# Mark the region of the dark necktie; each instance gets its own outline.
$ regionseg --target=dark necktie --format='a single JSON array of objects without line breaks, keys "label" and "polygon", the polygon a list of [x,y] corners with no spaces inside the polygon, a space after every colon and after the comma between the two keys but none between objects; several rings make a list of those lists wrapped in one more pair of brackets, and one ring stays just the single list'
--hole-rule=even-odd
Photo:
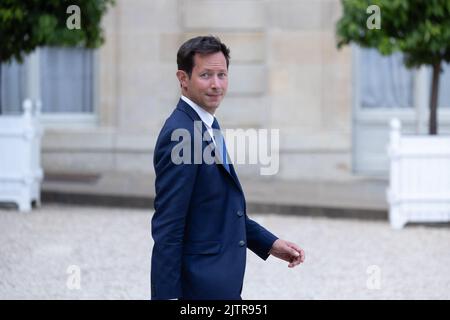
[{"label": "dark necktie", "polygon": [[227,159],[227,153],[225,141],[223,136],[220,130],[221,130],[218,122],[216,118],[215,117],[211,128],[215,129],[214,133],[214,137],[216,145],[216,147],[219,150],[223,165],[228,172],[230,172],[230,170],[229,165]]}]

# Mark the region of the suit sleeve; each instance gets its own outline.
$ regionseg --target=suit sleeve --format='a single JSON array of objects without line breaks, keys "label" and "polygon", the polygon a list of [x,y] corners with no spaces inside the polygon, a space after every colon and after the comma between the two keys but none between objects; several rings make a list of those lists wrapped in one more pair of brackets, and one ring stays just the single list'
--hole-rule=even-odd
[{"label": "suit sleeve", "polygon": [[154,242],[151,263],[151,289],[152,299],[165,299],[180,298],[182,294],[181,279],[181,270],[184,230],[192,192],[194,188],[197,171],[197,165],[188,163],[176,164],[171,160],[171,154],[174,147],[181,142],[171,140],[170,131],[160,137],[155,148],[154,164],[156,176],[155,185],[156,194],[154,203],[155,212],[152,218],[152,235]]},{"label": "suit sleeve", "polygon": [[256,222],[250,219],[247,215],[245,215],[246,221],[246,230],[247,244],[248,248],[258,255],[261,259],[266,260],[269,256],[269,252],[273,244],[278,238],[266,229],[260,225]]}]

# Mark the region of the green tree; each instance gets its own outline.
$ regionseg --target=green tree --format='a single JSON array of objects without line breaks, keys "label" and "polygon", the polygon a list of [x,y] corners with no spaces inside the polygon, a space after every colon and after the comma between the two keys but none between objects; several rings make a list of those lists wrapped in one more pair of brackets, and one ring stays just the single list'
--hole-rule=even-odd
[{"label": "green tree", "polygon": [[[103,33],[101,27],[101,18],[107,10],[108,6],[113,4],[115,0],[0,0],[0,69],[3,62],[9,62],[14,59],[20,62],[23,61],[24,56],[41,46],[80,46],[88,48],[97,48],[104,42]],[[80,25],[73,27],[72,21],[76,12],[67,8],[74,5],[79,8],[79,17]],[[1,98],[0,100],[0,114],[1,112]]]},{"label": "green tree", "polygon": [[[405,65],[410,68],[426,65],[431,66],[433,71],[430,100],[429,134],[437,134],[437,104],[440,73],[444,62],[450,62],[450,0],[341,0],[343,9],[343,15],[337,24],[338,48],[353,42],[363,47],[376,48],[382,55],[389,55],[396,51],[403,52]],[[377,5],[380,9],[381,22],[380,29],[368,29],[367,20],[371,14],[367,12],[367,8],[372,5]]]}]

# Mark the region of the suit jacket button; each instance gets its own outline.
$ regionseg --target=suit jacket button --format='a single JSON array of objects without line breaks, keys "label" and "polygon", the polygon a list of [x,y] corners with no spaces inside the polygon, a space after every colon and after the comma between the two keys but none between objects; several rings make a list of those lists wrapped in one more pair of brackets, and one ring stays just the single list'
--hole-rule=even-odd
[{"label": "suit jacket button", "polygon": [[241,217],[243,216],[243,212],[240,210],[238,210],[237,213],[238,216]]},{"label": "suit jacket button", "polygon": [[242,240],[239,242],[239,246],[243,247],[245,245],[245,241]]}]

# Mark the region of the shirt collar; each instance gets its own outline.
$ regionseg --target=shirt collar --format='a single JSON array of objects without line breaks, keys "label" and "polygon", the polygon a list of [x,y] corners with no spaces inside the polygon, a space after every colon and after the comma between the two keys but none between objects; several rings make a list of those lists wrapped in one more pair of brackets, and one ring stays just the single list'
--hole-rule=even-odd
[{"label": "shirt collar", "polygon": [[194,102],[188,98],[183,95],[181,95],[181,99],[187,103],[188,105],[194,109],[204,123],[210,128],[211,128],[214,120],[215,119],[213,115],[212,115]]}]

